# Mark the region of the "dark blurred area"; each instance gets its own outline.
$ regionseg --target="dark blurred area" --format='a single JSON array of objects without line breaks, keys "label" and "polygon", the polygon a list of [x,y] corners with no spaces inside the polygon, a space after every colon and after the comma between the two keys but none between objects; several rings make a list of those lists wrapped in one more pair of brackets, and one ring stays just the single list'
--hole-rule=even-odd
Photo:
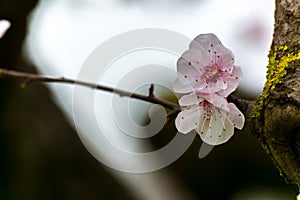
[{"label": "dark blurred area", "polygon": [[[1,157],[0,172],[0,199],[5,200],[24,199],[29,200],[50,199],[131,199],[127,193],[110,174],[105,171],[101,164],[90,155],[82,144],[76,133],[67,122],[63,114],[56,106],[51,99],[49,90],[43,84],[31,84],[27,89],[20,89],[20,80],[4,78],[0,80],[1,93],[0,134],[0,153]],[[22,56],[21,51],[27,28],[27,17],[38,2],[35,0],[0,0],[0,7],[1,18],[9,19],[12,23],[12,27],[8,30],[6,34],[0,41],[0,57],[1,67],[23,71],[36,72],[36,69],[25,62]]]},{"label": "dark blurred area", "polygon": [[[40,199],[68,199],[77,200],[86,199],[90,200],[97,199],[133,199],[133,195],[128,192],[106,169],[103,165],[90,155],[81,142],[77,134],[67,121],[63,114],[52,100],[50,91],[42,84],[34,83],[25,89],[20,88],[21,81],[16,79],[1,77],[0,82],[1,91],[0,136],[0,153],[1,157],[0,172],[0,199],[6,200],[23,199],[35,200]],[[228,144],[216,147],[205,159],[198,159],[198,153],[201,143],[198,136],[188,151],[177,161],[162,171],[168,170],[199,199],[233,199],[235,194],[248,188],[254,188],[251,192],[256,192],[260,188],[287,194],[292,200],[295,196],[296,191],[293,186],[286,185],[276,169],[254,136],[237,133]],[[37,4],[37,0],[0,0],[0,17],[12,21],[12,26],[0,41],[0,63],[1,67],[23,71],[36,72],[35,68],[25,61],[22,55],[22,47],[27,28],[27,17]]]}]

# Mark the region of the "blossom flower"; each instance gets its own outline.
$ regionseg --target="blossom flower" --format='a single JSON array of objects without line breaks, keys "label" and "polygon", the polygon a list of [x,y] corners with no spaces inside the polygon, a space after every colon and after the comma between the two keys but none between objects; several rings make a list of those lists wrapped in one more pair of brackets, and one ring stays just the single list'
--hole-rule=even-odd
[{"label": "blossom flower", "polygon": [[11,23],[9,21],[5,20],[0,20],[0,38],[2,38],[7,30],[11,25]]},{"label": "blossom flower", "polygon": [[211,34],[202,34],[196,37],[191,43],[188,51],[184,52],[182,56],[178,59],[177,64],[178,77],[173,86],[174,91],[178,93],[202,92],[203,93],[215,93],[221,96],[226,97],[236,89],[240,82],[242,73],[240,67],[234,65],[234,55],[230,50],[223,46],[219,39],[215,35],[210,33]]},{"label": "blossom flower", "polygon": [[202,94],[190,93],[192,94],[185,95],[179,100],[179,104],[184,108],[178,115],[175,121],[175,125],[179,132],[183,133],[187,133],[195,129],[196,129],[202,140],[206,143],[212,145],[218,145],[227,142],[234,133],[234,127],[242,129],[245,120],[243,115],[236,106],[232,103],[228,103],[226,99],[216,94]]},{"label": "blossom flower", "polygon": [[241,68],[234,65],[234,55],[229,49],[225,48],[217,37],[213,34],[201,34],[194,39],[191,43],[188,51],[184,52],[182,56],[178,59],[177,64],[178,77],[173,84],[173,88],[175,92],[185,94],[179,101],[182,110],[178,115],[175,121],[176,128],[184,134],[196,129],[202,140],[206,143],[212,145],[216,145],[224,143],[234,134],[234,128],[242,129],[244,124],[245,119],[243,114],[239,110],[233,103],[228,103],[226,99],[239,85],[242,75]]}]

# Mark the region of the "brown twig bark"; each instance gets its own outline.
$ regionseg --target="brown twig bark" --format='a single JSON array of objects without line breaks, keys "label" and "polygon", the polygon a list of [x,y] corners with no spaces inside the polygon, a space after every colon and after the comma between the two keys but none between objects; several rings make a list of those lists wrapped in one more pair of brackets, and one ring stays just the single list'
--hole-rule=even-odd
[{"label": "brown twig bark", "polygon": [[147,102],[161,105],[172,110],[180,110],[180,106],[174,103],[158,98],[154,95],[154,86],[155,85],[151,84],[149,90],[149,95],[143,95],[126,91],[111,87],[92,83],[82,81],[68,78],[60,77],[61,78],[40,75],[36,74],[16,71],[12,70],[2,69],[0,67],[0,75],[13,77],[22,78],[25,80],[21,85],[21,87],[25,87],[30,83],[34,81],[47,82],[67,83],[68,84],[76,84],[88,87],[94,89],[115,93],[121,96],[122,97],[129,97],[145,101]]},{"label": "brown twig bark", "polygon": [[[154,95],[154,84],[150,84],[149,91],[149,95],[143,95],[122,90],[115,88],[97,84],[87,82],[68,78],[62,77],[54,77],[46,76],[30,73],[11,70],[0,68],[0,75],[10,77],[21,78],[25,80],[21,83],[21,87],[24,88],[29,84],[35,81],[44,82],[52,82],[72,84],[76,84],[84,86],[91,88],[105,91],[115,93],[123,97],[129,97],[152,103],[161,105],[168,108],[172,110],[167,114],[165,123],[167,124],[174,119],[181,110],[180,106],[169,101],[159,98]],[[254,102],[239,99],[233,95],[230,95],[228,98],[229,101],[234,102],[237,106],[245,115],[247,120],[249,118],[251,109],[254,104]]]}]

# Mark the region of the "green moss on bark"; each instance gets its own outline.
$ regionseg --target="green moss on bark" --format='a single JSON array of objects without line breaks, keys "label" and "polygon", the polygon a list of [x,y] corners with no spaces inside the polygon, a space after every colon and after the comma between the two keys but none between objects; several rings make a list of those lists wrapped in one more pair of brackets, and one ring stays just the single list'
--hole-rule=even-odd
[{"label": "green moss on bark", "polygon": [[277,84],[282,83],[286,74],[287,74],[287,69],[289,65],[290,62],[300,59],[300,52],[294,54],[290,53],[285,54],[287,55],[281,56],[280,57],[277,55],[283,55],[288,48],[286,45],[284,46],[275,46],[273,50],[270,52],[269,56],[269,60],[267,74],[267,80],[264,86],[263,93],[262,93],[253,109],[252,116],[253,117],[260,117],[261,115],[262,110],[264,106],[264,100],[269,96],[270,92],[274,90]]}]

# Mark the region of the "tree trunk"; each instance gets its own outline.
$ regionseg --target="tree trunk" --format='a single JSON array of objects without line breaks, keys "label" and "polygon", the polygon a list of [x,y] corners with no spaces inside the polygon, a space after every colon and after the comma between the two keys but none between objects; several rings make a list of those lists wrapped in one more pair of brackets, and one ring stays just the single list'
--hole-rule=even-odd
[{"label": "tree trunk", "polygon": [[299,50],[300,42],[300,0],[276,0],[275,21],[275,25],[272,45],[269,55],[269,61],[267,75],[267,80],[262,94],[254,107],[252,114],[254,116],[253,120],[256,124],[254,132],[260,140],[264,148],[270,155],[281,174],[288,183],[296,184],[300,189],[300,54]]}]

